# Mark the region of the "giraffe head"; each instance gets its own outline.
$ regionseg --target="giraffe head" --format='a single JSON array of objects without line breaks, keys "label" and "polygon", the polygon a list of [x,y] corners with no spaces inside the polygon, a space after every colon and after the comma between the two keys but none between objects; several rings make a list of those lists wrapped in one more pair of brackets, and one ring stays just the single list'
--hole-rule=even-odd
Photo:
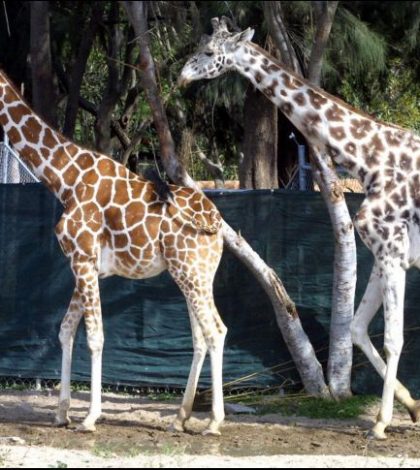
[{"label": "giraffe head", "polygon": [[227,25],[229,21],[226,17],[212,19],[213,33],[211,36],[205,35],[202,36],[197,52],[191,57],[182,69],[178,82],[179,86],[184,86],[193,81],[203,79],[211,79],[221,75],[226,72],[233,69],[234,63],[234,54],[239,48],[241,44],[251,40],[254,34],[254,30],[249,28],[242,32],[234,33],[229,32]]}]

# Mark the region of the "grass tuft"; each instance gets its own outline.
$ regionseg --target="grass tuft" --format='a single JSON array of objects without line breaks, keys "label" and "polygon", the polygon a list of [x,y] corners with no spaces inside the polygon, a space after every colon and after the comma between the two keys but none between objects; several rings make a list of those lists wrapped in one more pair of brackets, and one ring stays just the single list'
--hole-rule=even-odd
[{"label": "grass tuft", "polygon": [[315,419],[352,419],[357,418],[365,412],[368,407],[377,401],[377,397],[371,396],[356,396],[340,401],[329,399],[314,398],[305,396],[289,398],[285,397],[277,398],[268,403],[263,403],[257,407],[258,414],[278,413],[287,416],[302,416]]}]

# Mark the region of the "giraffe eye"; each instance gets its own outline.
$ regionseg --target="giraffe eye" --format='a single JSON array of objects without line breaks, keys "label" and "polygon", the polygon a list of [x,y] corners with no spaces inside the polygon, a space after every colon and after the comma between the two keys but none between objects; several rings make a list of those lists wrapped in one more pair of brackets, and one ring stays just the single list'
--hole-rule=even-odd
[{"label": "giraffe eye", "polygon": [[211,57],[215,54],[213,53],[215,52],[207,51],[205,53],[206,56]]}]

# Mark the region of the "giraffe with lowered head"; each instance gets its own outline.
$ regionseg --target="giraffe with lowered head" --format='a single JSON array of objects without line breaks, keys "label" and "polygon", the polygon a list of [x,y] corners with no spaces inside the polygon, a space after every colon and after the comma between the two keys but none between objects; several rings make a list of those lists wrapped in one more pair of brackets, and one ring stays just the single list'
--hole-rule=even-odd
[{"label": "giraffe with lowered head", "polygon": [[[331,157],[334,162],[343,166],[362,183],[366,196],[355,218],[355,224],[362,239],[375,256],[374,266],[366,291],[352,323],[352,341],[363,350],[374,367],[384,380],[382,403],[376,422],[369,434],[371,438],[386,439],[385,429],[392,421],[394,395],[407,408],[413,421],[417,422],[420,417],[420,402],[413,399],[408,391],[397,379],[397,368],[403,345],[403,314],[406,270],[412,266],[420,267],[420,138],[408,130],[381,122],[351,107],[339,99],[312,85],[288,70],[280,63],[251,41],[254,31],[250,29],[237,33],[228,32],[227,19],[213,18],[213,36],[203,36],[197,51],[184,66],[179,77],[179,85],[185,85],[194,80],[215,78],[228,71],[237,71],[248,79],[277,106],[304,135],[317,154]],[[382,303],[384,307],[385,324],[384,347],[386,362],[380,356],[368,336],[368,326]]]},{"label": "giraffe with lowered head", "polygon": [[212,418],[203,434],[220,434],[219,427],[224,418],[222,382],[222,364],[224,339],[227,331],[217,311],[213,296],[213,280],[221,257],[223,246],[220,214],[212,203],[201,193],[188,188],[172,185],[168,186],[169,193],[166,198],[160,197],[153,183],[143,180],[109,157],[82,147],[68,140],[40,119],[24,101],[5,73],[0,71],[0,123],[14,147],[31,170],[62,203],[64,212],[56,227],[58,241],[71,266],[75,280],[75,287],[68,310],[62,322],[59,336],[62,347],[62,365],[61,388],[56,424],[62,427],[69,424],[71,362],[74,337],[81,318],[85,321],[88,345],[91,356],[91,402],[88,414],[78,429],[82,431],[94,431],[96,421],[101,413],[101,386],[102,352],[104,342],[98,279],[114,275],[135,279],[150,278],[167,269],[180,288],[186,299],[192,330],[194,351],[192,364],[182,404],[172,429],[182,431],[185,422],[190,416],[200,373],[207,351],[210,355],[213,392]]}]

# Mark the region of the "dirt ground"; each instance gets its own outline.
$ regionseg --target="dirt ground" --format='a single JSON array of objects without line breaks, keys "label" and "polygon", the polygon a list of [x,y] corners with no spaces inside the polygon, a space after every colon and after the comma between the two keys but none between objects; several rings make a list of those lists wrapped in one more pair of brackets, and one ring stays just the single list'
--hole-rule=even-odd
[{"label": "dirt ground", "polygon": [[[315,420],[297,417],[283,417],[279,415],[228,415],[220,437],[204,437],[200,433],[204,428],[208,418],[207,413],[195,413],[188,423],[187,433],[170,433],[166,429],[175,416],[179,401],[162,402],[146,398],[111,394],[103,394],[103,416],[98,424],[96,433],[86,434],[75,432],[73,424],[67,429],[56,429],[52,424],[55,408],[58,402],[57,391],[0,392],[0,466],[13,467],[152,467],[313,467],[420,467],[420,426],[414,426],[406,415],[397,412],[395,422],[389,429],[387,441],[377,442],[367,440],[365,434],[374,421],[375,409],[359,419],[351,421],[327,420]],[[87,412],[90,394],[82,392],[73,394],[71,416],[76,425]]]}]

